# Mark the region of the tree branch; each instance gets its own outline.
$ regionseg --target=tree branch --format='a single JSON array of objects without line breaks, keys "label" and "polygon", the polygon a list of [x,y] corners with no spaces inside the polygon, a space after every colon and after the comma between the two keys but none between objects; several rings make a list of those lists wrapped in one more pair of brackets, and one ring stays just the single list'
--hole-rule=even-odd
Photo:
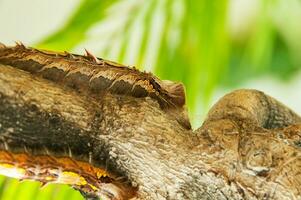
[{"label": "tree branch", "polygon": [[80,190],[88,196],[100,196],[105,199],[265,199],[289,199],[300,198],[300,131],[300,117],[272,98],[260,92],[252,90],[240,90],[227,95],[212,108],[203,126],[194,132],[188,127],[189,123],[183,102],[183,89],[181,85],[162,81],[151,75],[131,70],[122,66],[90,56],[86,57],[69,54],[52,53],[26,48],[20,44],[12,48],[0,46],[0,173],[22,179],[33,179],[44,182],[59,182],[69,184]]}]

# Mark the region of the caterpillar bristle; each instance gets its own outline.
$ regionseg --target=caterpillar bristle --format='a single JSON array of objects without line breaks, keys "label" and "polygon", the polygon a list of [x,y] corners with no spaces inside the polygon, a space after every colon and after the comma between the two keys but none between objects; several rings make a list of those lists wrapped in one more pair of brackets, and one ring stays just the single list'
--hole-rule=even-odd
[{"label": "caterpillar bristle", "polygon": [[89,51],[86,49],[85,50],[86,56],[91,59],[92,59],[92,62],[93,60],[96,64],[100,64],[101,63],[97,57]]}]

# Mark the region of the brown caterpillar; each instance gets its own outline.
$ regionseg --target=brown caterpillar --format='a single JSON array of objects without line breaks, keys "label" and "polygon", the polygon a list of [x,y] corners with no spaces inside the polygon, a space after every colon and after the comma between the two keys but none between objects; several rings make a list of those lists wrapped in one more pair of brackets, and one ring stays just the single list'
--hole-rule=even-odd
[{"label": "brown caterpillar", "polygon": [[161,81],[150,73],[142,72],[134,68],[130,68],[116,63],[99,58],[97,58],[87,51],[85,56],[71,54],[67,52],[61,53],[39,50],[25,47],[22,43],[17,43],[16,47],[7,47],[4,45],[0,45],[0,63],[10,65],[52,81],[57,82],[82,92],[88,92],[94,95],[98,96],[108,92],[119,95],[126,95],[138,98],[150,97],[158,102],[161,108],[175,117],[180,124],[187,129],[191,128],[189,120],[184,107],[185,103],[185,91],[184,86],[180,83],[174,83],[170,81]]},{"label": "brown caterpillar", "polygon": [[74,160],[68,157],[55,157],[48,155],[32,156],[25,153],[11,153],[5,150],[0,150],[0,174],[21,180],[29,179],[39,181],[44,185],[50,183],[58,183],[71,185],[82,192],[105,198],[111,194],[116,199],[128,198],[134,195],[135,191],[127,190],[128,194],[125,194],[119,189],[120,185],[115,182],[105,170],[95,167],[84,162]]}]

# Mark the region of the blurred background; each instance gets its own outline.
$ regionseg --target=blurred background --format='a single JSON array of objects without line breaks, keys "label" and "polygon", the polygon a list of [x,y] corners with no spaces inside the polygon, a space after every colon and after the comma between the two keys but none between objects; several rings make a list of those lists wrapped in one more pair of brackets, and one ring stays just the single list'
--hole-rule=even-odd
[{"label": "blurred background", "polygon": [[[0,0],[0,42],[13,45],[15,41],[21,41],[27,45],[40,48],[62,51],[66,50],[75,53],[84,54],[84,47],[100,57],[115,61],[147,71],[151,71],[162,79],[166,79],[183,82],[186,88],[187,105],[192,123],[194,128],[199,127],[211,105],[226,93],[239,88],[253,88],[261,90],[288,105],[301,115],[301,0],[224,0],[220,1],[208,0]],[[39,199],[82,199],[79,193],[66,186],[52,185],[39,189],[39,183],[27,181],[21,184],[16,180],[2,178],[0,180],[0,199],[14,200],[19,199],[26,200]]]}]

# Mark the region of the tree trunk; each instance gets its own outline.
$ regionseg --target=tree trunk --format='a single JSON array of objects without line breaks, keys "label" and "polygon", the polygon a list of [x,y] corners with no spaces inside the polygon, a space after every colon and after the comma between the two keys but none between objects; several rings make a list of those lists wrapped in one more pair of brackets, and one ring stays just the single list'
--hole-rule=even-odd
[{"label": "tree trunk", "polygon": [[190,127],[185,108],[185,94],[181,84],[162,81],[150,74],[144,73],[107,61],[98,59],[90,54],[82,56],[65,53],[48,52],[27,48],[20,44],[15,47],[0,46],[0,173],[20,179],[34,179],[45,183],[56,182],[69,184],[81,191],[87,197],[100,196],[104,199],[301,199],[301,184],[300,134],[301,128],[298,124],[301,118],[277,101],[261,92],[253,90],[239,90],[226,95],[211,109],[202,127],[194,131]]}]

